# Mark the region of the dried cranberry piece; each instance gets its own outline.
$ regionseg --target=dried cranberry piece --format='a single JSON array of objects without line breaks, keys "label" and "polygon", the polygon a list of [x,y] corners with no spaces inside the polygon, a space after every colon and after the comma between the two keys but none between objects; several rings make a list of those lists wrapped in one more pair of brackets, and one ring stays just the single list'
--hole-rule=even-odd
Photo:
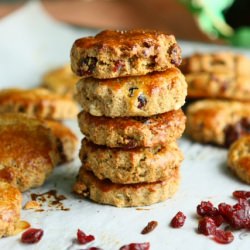
[{"label": "dried cranberry piece", "polygon": [[150,243],[148,242],[144,242],[146,243],[130,243],[132,244],[122,246],[119,250],[149,250],[150,248]]},{"label": "dried cranberry piece", "polygon": [[246,191],[238,190],[233,192],[233,197],[238,198],[236,199],[243,198],[241,199],[246,199],[250,198],[250,191]]},{"label": "dried cranberry piece", "polygon": [[185,222],[186,217],[180,210],[173,218],[171,221],[171,226],[174,228],[179,228],[183,226]]},{"label": "dried cranberry piece", "polygon": [[82,230],[78,229],[77,234],[77,239],[79,244],[86,244],[96,239],[95,238],[93,235],[86,235]]},{"label": "dried cranberry piece", "polygon": [[145,96],[142,94],[141,93],[138,97],[138,103],[139,101],[137,108],[141,109],[147,104],[147,100]]},{"label": "dried cranberry piece", "polygon": [[213,215],[209,217],[214,220],[216,227],[218,227],[224,222],[224,218],[219,214],[217,215]]},{"label": "dried cranberry piece", "polygon": [[214,238],[215,241],[222,244],[226,244],[231,243],[234,239],[234,237],[231,231],[216,230],[213,238]]},{"label": "dried cranberry piece", "polygon": [[44,232],[43,231],[42,229],[31,228],[27,230],[22,234],[21,238],[21,242],[24,243],[31,244],[36,243],[40,241],[42,237]]},{"label": "dried cranberry piece", "polygon": [[117,60],[117,62],[116,60],[113,68],[113,72],[120,72],[120,71],[125,65],[124,61],[120,60]]},{"label": "dried cranberry piece", "polygon": [[205,235],[213,235],[215,233],[216,229],[216,225],[213,219],[209,217],[204,217],[199,220],[198,228],[198,232]]},{"label": "dried cranberry piece", "polygon": [[83,249],[84,250],[103,250],[103,249],[96,247],[89,247],[91,248]]},{"label": "dried cranberry piece", "polygon": [[157,227],[158,223],[157,221],[150,221],[147,225],[141,232],[141,234],[147,234],[151,232]]},{"label": "dried cranberry piece", "polygon": [[201,216],[214,216],[219,214],[218,210],[213,205],[210,201],[202,201],[197,207],[197,214]]}]

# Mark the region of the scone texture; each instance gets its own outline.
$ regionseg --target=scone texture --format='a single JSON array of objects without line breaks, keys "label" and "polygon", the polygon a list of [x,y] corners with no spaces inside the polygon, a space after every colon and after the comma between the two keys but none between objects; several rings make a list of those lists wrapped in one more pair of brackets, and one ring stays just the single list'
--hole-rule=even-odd
[{"label": "scone texture", "polygon": [[181,62],[181,50],[176,41],[174,35],[168,35],[162,32],[143,30],[131,30],[127,31],[111,30],[106,30],[101,32],[94,37],[85,37],[75,41],[71,50],[71,63],[72,69],[78,76],[87,77],[91,76],[98,79],[114,78],[124,76],[144,75],[150,72],[157,71],[161,71],[171,67],[179,66]]},{"label": "scone texture", "polygon": [[0,238],[3,237],[10,236],[14,234],[20,219],[21,204],[22,200],[22,196],[19,190],[8,183],[0,181]]},{"label": "scone texture", "polygon": [[187,109],[187,118],[186,131],[189,136],[194,140],[199,142],[208,143],[212,143],[223,146],[228,146],[234,141],[244,134],[249,133],[248,127],[250,126],[250,103],[246,103],[234,101],[212,100],[201,100],[189,105]]},{"label": "scone texture", "polygon": [[0,179],[12,184],[22,192],[31,188],[41,186],[44,182],[46,178],[51,172],[58,161],[58,155],[56,139],[50,130],[43,125],[39,120],[30,118],[22,114],[9,113],[11,114],[0,114],[0,139],[1,143],[0,152]]},{"label": "scone texture", "polygon": [[176,192],[178,188],[180,180],[180,176],[179,169],[176,169],[172,176],[166,180],[152,183],[145,183],[124,185],[120,184],[114,184],[108,180],[100,180],[96,177],[90,171],[86,171],[83,167],[81,167],[78,175],[77,180],[74,186],[74,192],[78,194],[88,198],[98,203],[111,205],[119,207],[126,207],[145,206],[149,205],[166,200],[168,198],[172,197]]},{"label": "scone texture", "polygon": [[57,120],[66,119],[74,119],[78,112],[78,107],[76,103],[70,98],[61,96],[53,93],[45,89],[39,88],[34,89],[5,89],[0,91],[0,113],[11,112],[20,113],[24,113],[31,116],[34,116],[45,119],[59,119]]},{"label": "scone texture", "polygon": [[161,114],[148,117],[121,117],[113,118],[101,116],[93,116],[83,110],[78,116],[78,121],[81,131],[89,140],[98,145],[105,145],[112,148],[119,147],[125,148],[144,147],[151,147],[168,143],[177,140],[182,134],[185,128],[186,118],[181,109],[175,111],[171,111]]},{"label": "scone texture", "polygon": [[98,146],[84,139],[83,140],[79,155],[84,169],[91,170],[94,174],[94,175],[100,179],[109,179],[114,183],[126,184],[146,182],[155,182],[164,180],[172,175],[176,168],[180,167],[183,157],[182,153],[175,142],[170,143],[163,146],[158,145],[157,147],[129,149],[113,149],[103,146]]},{"label": "scone texture", "polygon": [[185,102],[185,98],[187,94],[187,85],[184,77],[177,68],[172,68],[165,71],[152,73],[143,76],[125,77],[112,79],[100,80],[92,78],[81,79],[77,84],[77,98],[84,111],[89,113],[94,116],[122,117],[129,116],[151,116],[157,114],[179,109]]},{"label": "scone texture", "polygon": [[228,160],[228,166],[235,174],[237,176],[243,181],[249,184],[250,184],[250,136],[244,136],[236,141],[230,148],[228,153],[228,157],[227,162]]}]

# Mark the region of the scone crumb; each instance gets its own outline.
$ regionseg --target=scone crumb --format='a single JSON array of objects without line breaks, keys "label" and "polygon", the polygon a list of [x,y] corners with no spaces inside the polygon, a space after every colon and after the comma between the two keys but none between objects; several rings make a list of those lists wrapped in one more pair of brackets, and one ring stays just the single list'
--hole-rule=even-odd
[{"label": "scone crumb", "polygon": [[41,208],[41,205],[36,201],[29,201],[25,204],[24,209],[26,210],[33,209],[37,209]]}]

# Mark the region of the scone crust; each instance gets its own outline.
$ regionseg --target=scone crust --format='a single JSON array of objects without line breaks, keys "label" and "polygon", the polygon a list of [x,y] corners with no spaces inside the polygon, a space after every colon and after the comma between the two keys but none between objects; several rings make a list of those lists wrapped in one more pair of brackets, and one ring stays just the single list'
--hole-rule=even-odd
[{"label": "scone crust", "polygon": [[177,68],[172,68],[162,72],[156,72],[143,76],[126,77],[113,79],[100,80],[92,78],[81,79],[77,84],[77,98],[84,111],[88,112],[94,116],[122,117],[127,116],[151,116],[157,114],[179,109],[185,102],[185,98],[187,94],[187,85],[184,77]]},{"label": "scone crust", "polygon": [[224,145],[227,139],[225,135],[226,130],[228,126],[237,124],[241,120],[244,118],[250,118],[250,103],[246,103],[234,101],[212,100],[201,100],[189,105],[187,109],[187,116],[186,131],[189,136],[194,140],[199,142],[208,143],[212,143],[220,145]]},{"label": "scone crust", "polygon": [[92,172],[88,171],[81,167],[78,175],[77,180],[74,186],[74,192],[85,197],[87,197],[96,202],[103,204],[107,204],[119,207],[128,207],[145,206],[160,202],[165,200],[171,197],[175,194],[178,189],[179,184],[180,180],[180,176],[179,169],[176,169],[172,176],[164,181],[152,183],[145,183],[125,185],[119,184],[114,184],[107,180],[99,180]]},{"label": "scone crust", "polygon": [[105,145],[112,148],[117,147],[129,148],[140,147],[151,147],[168,143],[177,140],[182,134],[185,128],[186,118],[181,109],[169,112],[149,117],[125,117],[119,118],[102,117],[93,116],[86,112],[82,111],[78,116],[78,121],[81,131],[89,140],[98,145]]},{"label": "scone crust", "polygon": [[14,234],[17,226],[20,219],[21,204],[22,200],[22,196],[19,190],[8,183],[0,181],[0,238],[3,237],[9,236]]},{"label": "scone crust", "polygon": [[250,136],[244,136],[235,142],[230,148],[228,154],[227,163],[228,161],[228,167],[243,181],[249,184],[250,184]]},{"label": "scone crust", "polygon": [[113,149],[103,146],[98,146],[84,139],[83,140],[79,155],[84,168],[91,171],[100,179],[109,179],[114,183],[126,184],[146,182],[152,182],[161,181],[171,176],[176,168],[180,167],[183,157],[182,153],[175,142],[170,143],[163,146],[159,146],[148,148],[124,149]]},{"label": "scone crust", "polygon": [[39,120],[30,118],[22,114],[16,114],[13,113],[9,114],[0,114],[0,139],[1,143],[0,152],[0,179],[10,183],[16,187],[22,192],[30,188],[37,187],[43,184],[46,178],[51,172],[58,161],[58,155],[56,139],[50,130],[43,125]]},{"label": "scone crust", "polygon": [[155,31],[137,30],[122,31],[114,30],[107,30],[101,32],[94,37],[87,37],[79,39],[75,41],[71,50],[71,62],[72,70],[78,75],[84,77],[93,76],[91,77],[102,79],[119,77],[124,76],[144,75],[150,72],[157,71],[161,71],[171,67],[179,66],[181,62],[181,50],[176,41],[174,36]]},{"label": "scone crust", "polygon": [[45,119],[74,119],[77,115],[78,109],[77,105],[71,98],[65,97],[52,93],[45,89],[39,88],[34,89],[30,89],[26,90],[22,89],[6,89],[0,91],[0,113],[11,112],[20,113],[24,113],[31,116],[34,116]]}]

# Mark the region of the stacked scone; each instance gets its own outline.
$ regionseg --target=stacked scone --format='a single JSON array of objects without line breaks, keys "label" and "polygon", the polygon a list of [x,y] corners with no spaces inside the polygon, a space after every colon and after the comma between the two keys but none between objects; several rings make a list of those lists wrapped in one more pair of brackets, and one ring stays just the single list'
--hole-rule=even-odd
[{"label": "stacked scone", "polygon": [[154,31],[130,30],[132,31],[104,31],[93,37],[82,38],[75,41],[71,53],[72,69],[77,75],[83,77],[77,84],[77,98],[83,110],[78,116],[79,125],[82,132],[86,137],[82,141],[80,156],[82,163],[74,188],[75,192],[88,197],[96,202],[114,205],[119,207],[148,205],[165,200],[176,192],[180,180],[179,170],[183,156],[175,141],[183,134],[185,126],[185,117],[180,108],[184,104],[187,90],[187,86],[184,77],[176,67],[181,63],[181,51],[175,40],[174,36]]}]

